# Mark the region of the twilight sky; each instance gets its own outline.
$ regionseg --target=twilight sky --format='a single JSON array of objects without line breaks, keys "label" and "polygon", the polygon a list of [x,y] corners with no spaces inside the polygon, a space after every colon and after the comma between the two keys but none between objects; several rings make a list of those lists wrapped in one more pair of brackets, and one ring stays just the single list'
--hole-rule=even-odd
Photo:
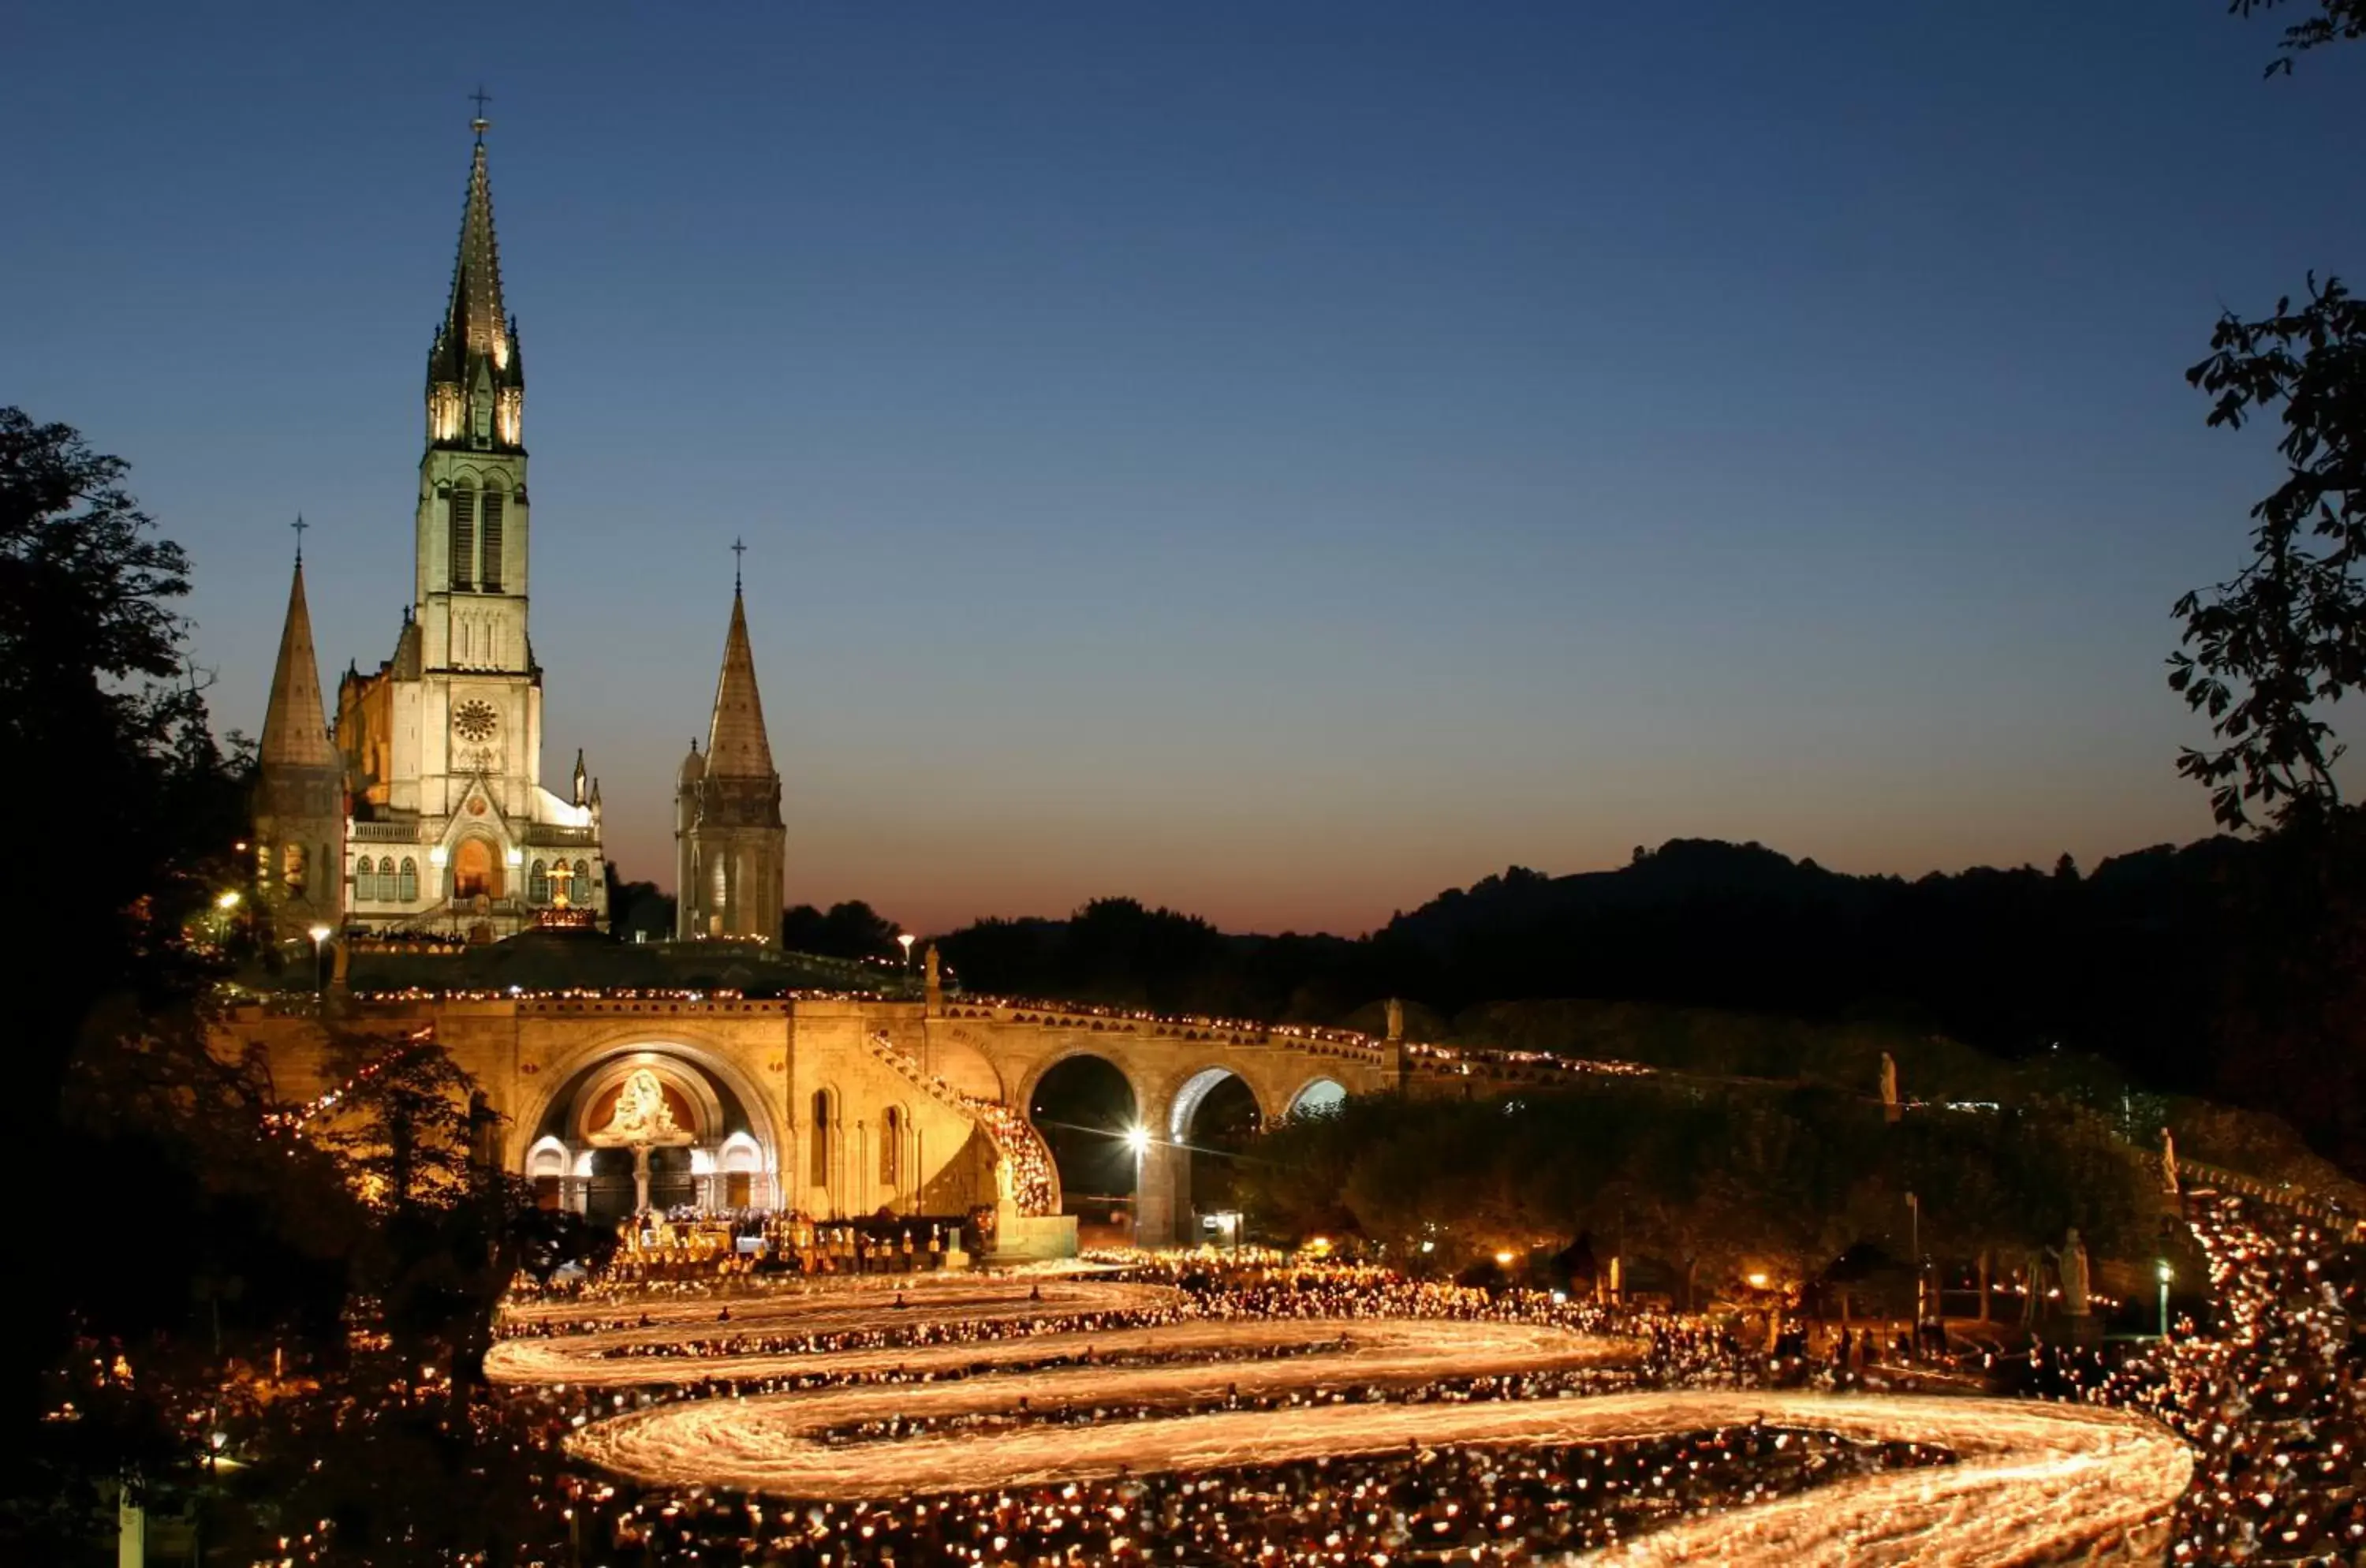
[{"label": "twilight sky", "polygon": [[2325,150],[2360,142],[2366,55],[2337,51],[2262,83],[2280,21],[2237,23],[2220,0],[2011,0],[1995,5],[1395,6],[24,6],[0,55],[0,127],[21,152],[0,171],[0,396],[132,460],[134,491],[197,559],[196,641],[224,727],[259,730],[299,510],[324,678],[389,655],[409,589],[424,356],[449,281],[468,156],[467,93],[483,78],[505,286],[528,366],[535,647],[546,671],[546,774],[586,747],[624,871],[671,882],[671,774],[707,716],[729,604],[732,537],[746,535],[750,626],[789,821],[791,901],[862,897],[921,930],[1125,892],[1245,929],[1359,929],[1507,863],[1590,870],[1673,835],[1753,839],[1854,872],[2098,857],[2209,830],[2205,799],[2171,765],[2198,730],[2160,680],[2175,595],[2238,564],[2248,503],[2275,480],[2270,435],[2212,434],[2183,379],[2221,306],[2263,310],[2310,269],[2366,273],[2366,200]]}]

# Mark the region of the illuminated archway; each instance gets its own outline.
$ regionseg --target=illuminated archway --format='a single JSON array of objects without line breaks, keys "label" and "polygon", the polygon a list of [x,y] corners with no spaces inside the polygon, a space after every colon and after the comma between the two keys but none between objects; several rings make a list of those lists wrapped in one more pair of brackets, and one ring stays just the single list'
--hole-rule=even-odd
[{"label": "illuminated archway", "polygon": [[[543,1201],[607,1220],[622,1219],[646,1199],[652,1208],[772,1208],[782,1204],[781,1141],[773,1111],[746,1076],[721,1056],[679,1043],[622,1041],[576,1054],[522,1110],[522,1168]],[[624,1129],[632,1121],[656,1123],[657,1136],[632,1138]],[[620,1117],[620,1101],[636,1096],[638,1115]]]},{"label": "illuminated archway", "polygon": [[1348,1093],[1345,1086],[1329,1077],[1318,1077],[1303,1086],[1292,1096],[1285,1113],[1290,1117],[1328,1114],[1335,1111],[1346,1102]]},{"label": "illuminated archway", "polygon": [[462,839],[453,851],[450,866],[450,898],[456,902],[479,897],[498,898],[502,896],[501,860],[492,842],[484,837],[473,834]]},{"label": "illuminated archway", "polygon": [[[1212,1238],[1199,1215],[1228,1213],[1235,1207],[1233,1195],[1240,1145],[1255,1134],[1264,1122],[1264,1111],[1253,1089],[1239,1074],[1227,1066],[1209,1066],[1187,1077],[1173,1094],[1166,1120],[1167,1135],[1174,1146],[1169,1164],[1173,1184],[1173,1211],[1177,1240],[1188,1243]],[[1238,1240],[1233,1229],[1222,1227],[1222,1239]]]}]

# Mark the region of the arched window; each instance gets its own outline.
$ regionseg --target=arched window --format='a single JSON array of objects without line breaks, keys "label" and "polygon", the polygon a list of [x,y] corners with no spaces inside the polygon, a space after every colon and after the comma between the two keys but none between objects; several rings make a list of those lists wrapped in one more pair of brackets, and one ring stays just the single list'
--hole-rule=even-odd
[{"label": "arched window", "polygon": [[537,859],[532,863],[529,872],[528,897],[530,902],[536,904],[547,903],[549,897],[549,881],[546,864],[543,860]]},{"label": "arched window", "polygon": [[451,586],[456,590],[468,590],[474,582],[477,492],[471,485],[464,483],[452,488],[449,498],[449,563]]},{"label": "arched window", "polygon": [[880,1179],[881,1184],[892,1190],[901,1184],[901,1149],[905,1130],[904,1117],[900,1107],[891,1105],[885,1109],[881,1124]]},{"label": "arched window", "polygon": [[397,897],[404,902],[414,901],[418,896],[418,875],[415,859],[407,857],[401,862]]},{"label": "arched window", "polygon": [[357,858],[354,874],[354,897],[358,902],[374,901],[379,897],[371,858],[365,855]]},{"label": "arched window", "polygon": [[479,516],[482,564],[478,581],[485,592],[499,592],[503,583],[503,515],[505,494],[500,490],[489,487],[481,493]]},{"label": "arched window", "polygon": [[728,906],[726,858],[718,853],[714,863],[711,877],[711,894],[709,911],[711,915],[720,917],[726,913]]},{"label": "arched window", "polygon": [[830,1172],[830,1141],[835,1134],[830,1094],[827,1089],[814,1091],[811,1101],[809,1168],[809,1184],[816,1186],[828,1186]]},{"label": "arched window", "polygon": [[575,907],[586,908],[593,907],[594,899],[589,863],[579,859],[573,865],[573,876],[569,887],[570,901]]},{"label": "arched window", "polygon": [[384,857],[377,862],[377,897],[382,900],[391,900],[395,897],[397,886],[395,863],[390,857]]}]

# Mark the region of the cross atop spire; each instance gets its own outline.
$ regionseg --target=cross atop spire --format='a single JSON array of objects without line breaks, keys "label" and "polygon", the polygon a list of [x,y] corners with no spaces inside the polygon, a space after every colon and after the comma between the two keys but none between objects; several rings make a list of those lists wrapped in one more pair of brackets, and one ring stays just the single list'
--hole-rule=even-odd
[{"label": "cross atop spire", "polygon": [[747,548],[742,538],[735,538],[735,542],[731,548],[735,556],[735,598],[740,594],[742,588],[742,566],[744,562],[744,554]]},{"label": "cross atop spire", "polygon": [[301,536],[309,525],[300,513],[290,525],[296,534],[297,541],[295,555],[295,564],[299,570],[302,564],[302,549]]},{"label": "cross atop spire", "polygon": [[485,105],[491,101],[491,96],[479,83],[475,94],[468,95],[476,105],[476,113],[471,122],[471,129],[475,132],[478,142],[481,145],[484,131],[489,129],[490,123],[484,114]]}]

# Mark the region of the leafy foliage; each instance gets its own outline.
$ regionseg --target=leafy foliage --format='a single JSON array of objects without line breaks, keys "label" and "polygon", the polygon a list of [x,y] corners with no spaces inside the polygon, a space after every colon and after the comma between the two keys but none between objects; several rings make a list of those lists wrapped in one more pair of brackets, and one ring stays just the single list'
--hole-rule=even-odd
[{"label": "leafy foliage", "polygon": [[2172,655],[2169,684],[2210,718],[2222,747],[2182,751],[2178,769],[2211,789],[2214,816],[2229,830],[2248,827],[2255,807],[2282,826],[2315,822],[2340,802],[2332,769],[2340,753],[2324,711],[2366,681],[2366,307],[2336,278],[2312,278],[2299,309],[2287,297],[2264,319],[2221,318],[2209,357],[2189,370],[2189,381],[2214,397],[2210,424],[2236,429],[2272,410],[2282,419],[2286,480],[2253,507],[2252,558],[2235,578],[2177,602],[2187,652]]},{"label": "leafy foliage", "polygon": [[[2291,74],[2296,55],[2339,41],[2366,38],[2366,0],[2317,0],[2319,12],[2285,27],[2279,56],[2266,66],[2266,75]],[[2229,12],[2246,17],[2275,8],[2280,0],[2230,0]]]}]

